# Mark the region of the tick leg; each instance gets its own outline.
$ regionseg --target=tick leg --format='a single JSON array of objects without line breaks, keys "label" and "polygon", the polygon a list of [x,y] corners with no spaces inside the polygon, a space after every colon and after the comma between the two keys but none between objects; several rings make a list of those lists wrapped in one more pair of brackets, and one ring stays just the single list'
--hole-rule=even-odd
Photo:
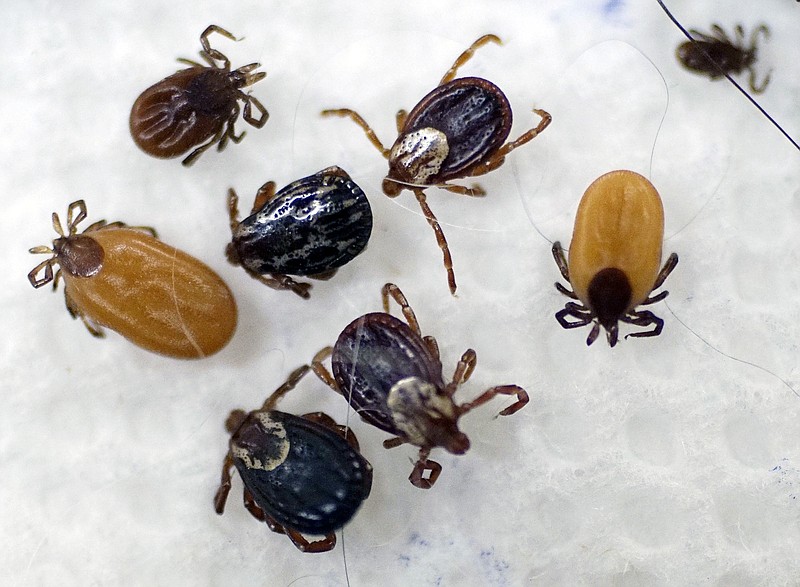
[{"label": "tick leg", "polygon": [[674,269],[678,263],[679,259],[677,253],[672,253],[667,260],[657,276],[653,288],[653,290],[657,289],[663,284],[666,279]]},{"label": "tick leg", "polygon": [[384,449],[390,449],[395,448],[399,446],[408,442],[408,440],[400,437],[393,437],[382,442]]},{"label": "tick leg", "polygon": [[[570,329],[584,326],[592,322],[594,316],[589,310],[582,305],[574,302],[567,302],[564,308],[555,314],[557,320],[563,329]],[[566,319],[567,315],[577,319],[575,321],[569,321]]]},{"label": "tick leg", "polygon": [[[56,261],[53,257],[42,262],[29,272],[28,277],[29,281],[34,288],[39,288],[54,280],[53,265]],[[37,274],[44,268],[44,273],[41,278],[37,277]],[[30,252],[39,252],[32,249]],[[45,253],[49,251],[41,251]]]},{"label": "tick leg", "polygon": [[[77,225],[85,219],[87,215],[86,207],[84,200],[79,200],[74,202],[73,202],[68,206],[67,217],[67,227],[70,235],[75,234],[77,230]],[[60,229],[60,224],[56,215],[54,213],[54,229],[57,223]],[[76,216],[75,210],[79,210]],[[61,234],[64,235],[60,231],[56,230]]]},{"label": "tick leg", "polygon": [[304,537],[301,533],[295,530],[284,528],[284,532],[292,542],[301,552],[308,553],[318,553],[330,551],[336,546],[336,537],[334,533],[327,534],[324,538],[314,541],[310,541]]},{"label": "tick leg", "polygon": [[571,284],[569,274],[568,263],[566,258],[560,241],[555,241],[552,246],[551,251],[554,259],[558,267],[563,278],[569,283]]},{"label": "tick leg", "polygon": [[217,50],[211,48],[208,38],[212,33],[216,33],[229,39],[235,41],[239,40],[226,30],[216,25],[209,25],[203,32],[200,37],[200,41],[204,52],[214,59],[222,62],[222,69],[230,69],[230,62],[228,58]]},{"label": "tick leg", "polygon": [[486,191],[478,184],[474,184],[468,187],[455,184],[441,183],[434,186],[458,194],[473,197],[481,197],[486,195]]},{"label": "tick leg", "polygon": [[243,495],[244,506],[251,515],[258,520],[267,523],[267,524],[273,532],[280,533],[284,533],[283,527],[268,516],[265,513],[256,503],[252,495],[248,489],[245,489]]},{"label": "tick leg", "polygon": [[430,449],[420,449],[418,459],[409,477],[409,481],[416,487],[423,489],[428,489],[433,486],[441,473],[442,467],[438,462],[428,459]]},{"label": "tick leg", "polygon": [[631,333],[626,335],[625,338],[632,337],[650,337],[657,336],[662,332],[664,323],[662,318],[655,316],[651,311],[643,311],[635,312],[621,318],[622,321],[636,326],[646,327],[652,324],[654,328],[648,331]]},{"label": "tick leg", "polygon": [[302,365],[293,371],[284,383],[280,386],[267,398],[262,406],[261,410],[265,411],[273,409],[279,400],[295,387],[303,377],[307,374],[310,369],[309,365]]},{"label": "tick leg", "polygon": [[346,440],[351,447],[358,452],[360,452],[360,445],[355,435],[348,426],[340,425],[332,418],[323,412],[304,413],[303,418],[316,423],[331,430],[341,437]]},{"label": "tick leg", "polygon": [[440,355],[438,343],[436,339],[432,336],[423,336],[423,341],[426,345],[433,356],[438,360],[440,359]]},{"label": "tick leg", "polygon": [[227,201],[228,205],[229,223],[232,234],[235,235],[237,229],[240,222],[239,218],[238,201],[238,196],[236,192],[233,188],[229,188]]},{"label": "tick leg", "polygon": [[455,392],[458,386],[467,381],[473,372],[477,362],[477,355],[473,349],[467,349],[463,354],[456,366],[452,381],[445,387],[445,392],[448,396],[452,396]]},{"label": "tick leg", "polygon": [[269,181],[262,185],[259,189],[254,199],[253,207],[250,214],[254,214],[275,197],[276,189],[275,191],[276,185],[274,181]]},{"label": "tick leg", "polygon": [[396,114],[396,126],[398,134],[401,134],[404,128],[405,123],[407,116],[407,111],[401,108]]},{"label": "tick leg", "polygon": [[350,109],[328,109],[321,112],[321,116],[331,116],[348,117],[361,127],[371,142],[382,154],[388,160],[390,153],[389,149],[385,148],[378,138],[376,134],[362,117],[357,113]]},{"label": "tick leg", "polygon": [[182,165],[188,167],[194,164],[198,157],[201,155],[212,146],[217,143],[222,143],[223,141],[227,141],[227,134],[231,130],[227,128],[222,128],[205,144],[200,146],[195,149],[186,157],[182,161]]},{"label": "tick leg", "polygon": [[502,45],[500,38],[492,34],[487,34],[478,39],[467,49],[459,56],[449,70],[445,74],[438,85],[440,86],[454,79],[459,68],[471,59],[477,49],[490,42]]},{"label": "tick leg", "polygon": [[304,299],[308,299],[310,296],[308,290],[312,287],[310,283],[300,282],[294,280],[287,275],[279,274],[262,275],[249,271],[248,272],[253,278],[274,289],[282,290],[283,289],[288,289]]},{"label": "tick leg", "polygon": [[[256,98],[249,94],[245,94],[240,92],[243,97],[244,105],[242,117],[247,123],[256,128],[262,128],[266,123],[269,117],[269,114],[265,107]],[[254,106],[260,116],[257,119],[252,113]]]},{"label": "tick leg", "polygon": [[544,110],[534,109],[533,111],[541,117],[541,121],[535,128],[531,129],[512,142],[506,143],[489,158],[471,171],[470,175],[473,176],[483,175],[501,166],[504,162],[505,156],[518,147],[530,141],[541,133],[552,122],[552,116]]},{"label": "tick leg", "polygon": [[225,505],[231,488],[231,472],[234,466],[233,459],[229,451],[224,460],[223,464],[220,484],[214,498],[214,509],[217,514],[222,515],[224,512]]},{"label": "tick leg", "polygon": [[311,367],[312,370],[322,382],[329,386],[333,390],[341,395],[343,394],[332,375],[324,365],[323,361],[330,357],[333,349],[331,346],[327,346],[316,353],[312,360]]},{"label": "tick leg", "polygon": [[390,313],[389,302],[390,295],[400,307],[404,316],[410,327],[418,336],[421,336],[421,331],[413,309],[409,305],[405,296],[397,285],[390,283],[386,283],[382,288],[381,292],[384,310],[387,314]]},{"label": "tick leg", "polygon": [[752,91],[756,94],[760,94],[764,92],[766,88],[770,81],[772,71],[770,70],[765,77],[761,84],[757,85],[755,81],[756,73],[754,67],[750,66],[748,69],[749,73],[749,86]]},{"label": "tick leg", "polygon": [[720,25],[715,23],[711,25],[711,29],[712,33],[716,39],[728,44],[733,44],[731,40],[728,36],[726,32],[722,29]]},{"label": "tick leg", "polygon": [[451,294],[454,295],[457,287],[452,263],[452,259],[446,239],[438,221],[427,204],[425,194],[420,190],[414,189],[414,193],[426,219],[431,227],[434,231],[436,237],[437,243],[441,250],[443,255],[443,261],[447,274],[448,284]]},{"label": "tick leg", "polygon": [[529,401],[529,397],[526,391],[522,388],[516,385],[504,385],[493,387],[487,390],[475,399],[458,407],[459,413],[462,415],[486,403],[498,395],[516,395],[517,401],[498,413],[503,416],[510,415],[516,412],[526,405]]},{"label": "tick leg", "polygon": [[78,308],[74,302],[69,296],[66,289],[64,291],[65,305],[69,314],[70,314],[73,319],[80,318],[84,325],[90,333],[93,336],[97,338],[104,338],[105,334],[103,328],[97,325],[83,314]]}]

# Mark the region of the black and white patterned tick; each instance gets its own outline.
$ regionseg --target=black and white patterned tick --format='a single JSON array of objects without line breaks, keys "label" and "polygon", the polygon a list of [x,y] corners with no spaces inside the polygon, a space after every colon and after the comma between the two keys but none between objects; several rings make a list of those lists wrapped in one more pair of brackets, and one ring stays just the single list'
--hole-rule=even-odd
[{"label": "black and white patterned tick", "polygon": [[304,298],[308,298],[311,284],[294,281],[289,275],[307,276],[319,279],[327,279],[364,250],[370,238],[373,223],[370,204],[361,188],[339,167],[333,166],[290,184],[275,194],[275,182],[268,182],[257,192],[251,216],[242,221],[238,221],[238,198],[233,189],[229,190],[228,200],[232,240],[225,251],[231,263],[242,266],[251,276],[276,289],[290,289]]},{"label": "black and white patterned tick", "polygon": [[[433,485],[441,472],[441,465],[427,458],[432,448],[441,447],[454,454],[464,454],[470,446],[469,438],[457,428],[459,417],[499,395],[515,395],[517,401],[501,411],[499,415],[511,415],[530,401],[525,390],[515,385],[495,386],[485,391],[473,401],[458,406],[452,398],[459,386],[468,380],[477,362],[476,351],[469,349],[463,353],[451,381],[445,384],[436,340],[430,336],[422,336],[414,313],[400,289],[395,284],[386,284],[382,290],[384,312],[369,313],[355,320],[342,331],[334,347],[325,347],[313,358],[312,369],[327,385],[347,399],[354,410],[367,422],[396,436],[383,442],[387,449],[407,443],[420,447],[419,456],[409,479],[416,487],[427,489]],[[408,324],[388,314],[390,296],[399,304]],[[331,356],[332,375],[322,363]]]},{"label": "black and white patterned tick", "polygon": [[363,118],[351,109],[323,110],[322,115],[349,117],[363,129],[369,139],[388,161],[389,170],[382,187],[386,196],[395,197],[407,188],[414,193],[426,219],[434,231],[443,256],[451,294],[456,292],[456,284],[451,255],[443,231],[427,203],[423,189],[434,186],[462,195],[481,196],[486,193],[479,185],[467,186],[451,184],[450,180],[483,175],[501,166],[510,152],[533,139],[551,123],[551,115],[542,109],[533,110],[541,119],[536,127],[527,131],[514,141],[506,142],[512,127],[512,110],[504,93],[494,84],[482,78],[472,77],[454,79],[459,68],[470,59],[477,49],[490,42],[502,43],[497,36],[489,34],[481,37],[459,56],[435,89],[426,95],[410,112],[400,110],[396,117],[398,135],[391,149],[386,148]]},{"label": "black and white patterned tick", "polygon": [[[235,467],[244,483],[244,506],[257,519],[266,523],[273,532],[285,533],[302,552],[324,552],[332,549],[336,543],[335,532],[350,520],[370,493],[372,480],[372,466],[359,452],[358,443],[353,433],[320,411],[300,417],[273,409],[278,400],[295,386],[310,368],[305,364],[293,372],[287,381],[268,398],[260,409],[248,413],[235,409],[226,420],[226,428],[231,434],[229,449],[223,464],[221,482],[214,499],[215,512],[222,515],[231,486],[231,471]],[[302,534],[325,535],[323,539],[310,541]]]}]

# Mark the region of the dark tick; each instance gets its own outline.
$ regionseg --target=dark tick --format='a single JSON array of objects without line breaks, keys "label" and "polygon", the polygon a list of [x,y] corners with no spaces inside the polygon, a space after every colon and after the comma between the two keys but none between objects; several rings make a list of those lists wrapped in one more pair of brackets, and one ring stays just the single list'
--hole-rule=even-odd
[{"label": "dark tick", "polygon": [[305,299],[311,284],[294,281],[289,275],[299,275],[328,280],[342,266],[361,253],[367,245],[372,229],[372,215],[369,203],[364,193],[342,168],[334,166],[289,184],[276,194],[274,181],[264,184],[256,195],[251,215],[243,221],[238,221],[238,198],[233,189],[229,189],[228,202],[232,240],[226,250],[229,262],[243,266],[252,277],[275,289],[290,289]]},{"label": "dark tick", "polygon": [[498,87],[485,79],[473,77],[454,79],[459,68],[469,60],[477,49],[490,42],[501,44],[499,37],[490,34],[481,37],[459,56],[435,89],[425,96],[409,113],[401,109],[396,116],[398,136],[390,150],[385,148],[375,133],[360,115],[349,109],[323,110],[322,115],[349,117],[362,128],[371,142],[389,162],[389,171],[383,182],[383,191],[390,197],[395,197],[405,188],[414,193],[427,221],[434,231],[443,255],[451,293],[455,293],[456,285],[451,256],[443,231],[427,203],[423,189],[434,186],[462,195],[481,196],[486,193],[478,184],[470,187],[447,183],[451,180],[483,175],[501,166],[511,151],[533,139],[551,123],[551,116],[543,110],[532,110],[542,118],[539,124],[513,141],[506,143],[512,124],[512,110],[506,97]]},{"label": "dark tick", "polygon": [[[427,458],[434,447],[441,447],[453,454],[464,454],[470,446],[469,438],[457,428],[460,417],[498,395],[515,395],[517,400],[499,413],[503,416],[513,414],[527,404],[529,399],[525,390],[515,385],[492,386],[471,402],[458,405],[452,400],[457,388],[469,379],[476,365],[476,353],[471,348],[464,352],[449,383],[445,384],[436,340],[431,336],[422,336],[414,313],[400,289],[395,284],[386,284],[382,289],[384,312],[367,314],[355,320],[344,329],[333,347],[325,347],[314,357],[312,368],[321,380],[346,399],[363,420],[395,436],[383,442],[386,449],[407,443],[420,447],[418,459],[408,480],[417,487],[427,489],[433,485],[441,472],[441,464]],[[389,296],[401,307],[406,323],[389,314]],[[333,376],[322,363],[330,355]]]},{"label": "dark tick", "polygon": [[765,39],[769,39],[769,28],[765,25],[761,25],[754,29],[750,37],[749,47],[745,45],[745,34],[741,24],[735,26],[735,40],[731,39],[718,24],[712,24],[710,35],[690,28],[690,33],[695,40],[685,42],[678,46],[676,53],[678,60],[688,69],[695,72],[708,75],[712,80],[720,78],[725,74],[740,73],[747,69],[749,73],[749,87],[755,93],[762,93],[766,88],[770,79],[770,72],[759,85],[755,83],[756,74],[754,66],[757,58],[757,38],[760,33]]},{"label": "dark tick", "polygon": [[[210,25],[200,36],[202,48],[199,54],[208,66],[185,58],[177,61],[191,66],[172,75],[145,90],[134,103],[130,116],[130,131],[135,142],[146,154],[161,158],[172,158],[180,156],[193,149],[181,162],[188,167],[206,150],[216,144],[219,151],[223,150],[229,140],[239,144],[245,133],[235,134],[234,125],[240,114],[240,100],[243,104],[243,119],[256,128],[262,128],[268,119],[268,112],[256,98],[243,92],[242,88],[252,85],[265,77],[266,73],[252,71],[260,67],[260,63],[253,63],[231,71],[229,58],[211,47],[208,38],[213,32],[235,41],[235,36],[217,25]],[[257,111],[258,117],[253,115],[253,109]]]},{"label": "dark tick", "polygon": [[[231,485],[231,469],[236,466],[244,486],[244,506],[257,520],[265,522],[273,532],[283,533],[303,552],[326,552],[336,545],[335,532],[350,520],[370,493],[372,480],[372,467],[360,454],[357,440],[353,434],[324,413],[318,412],[299,417],[273,409],[280,398],[293,388],[309,369],[305,364],[293,372],[285,383],[269,396],[260,409],[247,413],[242,410],[233,410],[226,421],[226,428],[231,434],[228,453],[224,460],[220,485],[214,499],[215,512],[222,515]],[[310,541],[302,534],[325,535],[323,539]]]}]

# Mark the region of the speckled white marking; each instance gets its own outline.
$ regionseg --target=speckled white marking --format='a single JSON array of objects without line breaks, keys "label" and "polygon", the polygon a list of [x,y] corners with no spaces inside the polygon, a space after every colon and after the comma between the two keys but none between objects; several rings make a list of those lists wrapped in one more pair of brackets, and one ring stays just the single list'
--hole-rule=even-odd
[{"label": "speckled white marking", "polygon": [[451,420],[456,419],[455,408],[452,399],[438,393],[436,387],[432,384],[415,377],[408,377],[394,384],[387,397],[387,403],[392,413],[393,420],[399,429],[404,432],[411,443],[420,446],[426,442],[425,430],[430,426],[432,421]]},{"label": "speckled white marking", "polygon": [[289,453],[290,444],[287,438],[285,427],[281,423],[276,421],[271,418],[268,412],[259,412],[254,416],[260,421],[266,432],[275,438],[278,453],[275,458],[269,459],[264,462],[251,457],[250,452],[240,446],[233,444],[231,450],[234,457],[240,459],[250,469],[261,469],[266,471],[270,471],[281,465],[285,460]]},{"label": "speckled white marking", "polygon": [[399,168],[403,170],[408,179],[416,183],[423,183],[430,177],[438,173],[449,152],[449,147],[446,135],[437,129],[428,127],[406,134],[391,148],[390,161]]}]

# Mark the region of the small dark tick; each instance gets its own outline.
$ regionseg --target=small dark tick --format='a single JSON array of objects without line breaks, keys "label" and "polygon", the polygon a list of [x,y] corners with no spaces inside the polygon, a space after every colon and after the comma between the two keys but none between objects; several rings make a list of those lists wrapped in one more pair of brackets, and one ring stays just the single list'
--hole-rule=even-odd
[{"label": "small dark tick", "polygon": [[769,28],[763,24],[754,29],[750,37],[749,47],[745,45],[745,34],[741,24],[735,25],[735,40],[732,40],[718,24],[712,24],[710,35],[694,29],[689,31],[695,40],[685,42],[678,46],[676,53],[678,60],[688,69],[695,72],[708,75],[712,80],[720,78],[726,74],[739,73],[746,69],[749,73],[749,87],[756,94],[762,93],[766,88],[770,79],[769,72],[760,84],[756,84],[755,64],[757,57],[757,39],[760,33],[765,39],[769,39]]},{"label": "small dark tick", "polygon": [[[222,515],[231,486],[231,470],[235,467],[244,483],[244,506],[257,520],[265,522],[273,532],[286,534],[299,550],[312,553],[330,551],[336,544],[335,532],[350,520],[370,493],[372,481],[372,467],[360,454],[357,440],[353,434],[324,413],[316,412],[299,417],[273,409],[280,398],[293,388],[310,368],[305,364],[293,372],[285,383],[266,399],[262,407],[249,413],[239,410],[233,410],[226,421],[226,428],[231,435],[228,452],[224,460],[220,485],[214,499],[215,512]],[[325,535],[323,539],[310,541],[302,534]]]},{"label": "small dark tick", "polygon": [[434,231],[443,255],[451,294],[456,292],[456,284],[450,251],[442,229],[426,201],[424,189],[433,185],[461,195],[482,196],[485,192],[479,185],[467,186],[451,184],[449,180],[483,175],[501,166],[511,151],[533,139],[551,123],[551,116],[543,110],[533,110],[541,119],[538,125],[511,142],[506,142],[512,126],[512,111],[507,98],[497,86],[485,79],[473,77],[454,79],[459,68],[469,60],[477,49],[490,42],[501,44],[497,36],[489,34],[481,37],[459,56],[434,90],[429,93],[408,113],[404,110],[397,112],[396,119],[398,136],[390,150],[386,148],[363,118],[351,109],[323,110],[322,115],[349,117],[363,129],[369,139],[388,161],[389,171],[383,182],[383,191],[390,197],[395,197],[405,188],[414,193],[427,221]]},{"label": "small dark tick", "polygon": [[290,289],[303,298],[308,298],[311,284],[294,281],[289,275],[308,276],[319,279],[329,279],[342,266],[361,253],[367,245],[372,229],[372,215],[369,203],[364,193],[343,169],[334,166],[294,182],[275,193],[275,182],[265,183],[257,193],[251,215],[243,221],[238,221],[238,198],[233,189],[229,190],[228,203],[232,240],[225,251],[230,262],[244,267],[251,276],[276,289]]},{"label": "small dark tick", "polygon": [[[453,454],[464,454],[470,446],[469,438],[458,429],[458,420],[467,413],[498,395],[516,395],[516,401],[501,411],[500,415],[511,415],[529,402],[527,391],[516,385],[504,385],[492,387],[470,402],[458,405],[452,400],[457,388],[469,379],[478,359],[472,348],[464,352],[449,383],[445,384],[436,340],[431,336],[422,336],[414,313],[400,289],[395,284],[386,284],[382,289],[384,312],[369,313],[355,320],[344,329],[333,347],[325,347],[314,357],[312,368],[321,380],[346,399],[363,420],[395,436],[383,442],[386,449],[407,443],[420,447],[418,459],[408,480],[417,487],[427,489],[433,485],[441,472],[441,464],[427,458],[434,447],[441,447]],[[400,307],[408,324],[388,314],[390,296]],[[322,363],[330,356],[333,376]]]},{"label": "small dark tick", "polygon": [[[252,63],[231,71],[229,58],[211,47],[208,38],[213,32],[235,41],[233,34],[215,25],[209,25],[200,36],[202,48],[199,54],[208,66],[185,58],[177,61],[191,66],[172,75],[145,90],[136,100],[130,114],[130,131],[135,142],[146,154],[161,158],[172,158],[180,156],[193,149],[181,162],[186,166],[191,165],[207,149],[216,144],[219,151],[223,150],[229,140],[239,144],[245,133],[235,134],[234,125],[240,114],[240,100],[244,103],[242,115],[245,121],[257,128],[263,127],[268,118],[268,112],[256,98],[243,92],[242,88],[252,85],[267,76],[265,72],[254,72],[261,64]],[[257,110],[258,116],[253,116],[253,109]]]}]

